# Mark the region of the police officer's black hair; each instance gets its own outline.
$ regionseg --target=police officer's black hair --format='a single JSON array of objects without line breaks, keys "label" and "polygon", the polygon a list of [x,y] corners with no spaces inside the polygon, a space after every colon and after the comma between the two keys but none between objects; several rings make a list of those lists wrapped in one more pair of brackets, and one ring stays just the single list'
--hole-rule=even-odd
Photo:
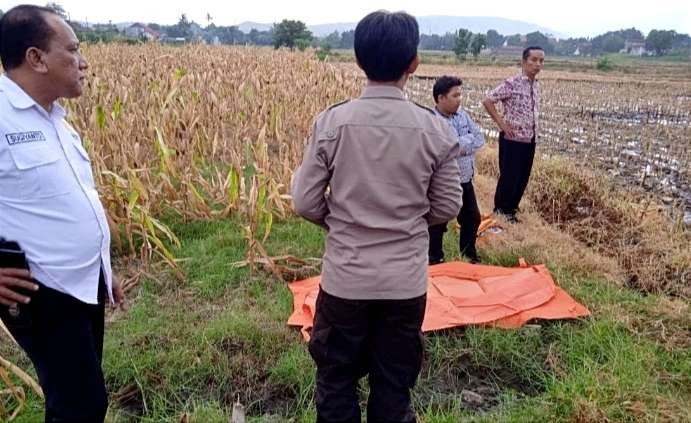
[{"label": "police officer's black hair", "polygon": [[544,49],[542,47],[538,46],[529,46],[523,50],[522,57],[523,61],[527,60],[530,55],[530,52],[534,50],[544,51]]},{"label": "police officer's black hair", "polygon": [[29,48],[34,47],[44,50],[48,50],[49,41],[55,33],[45,18],[50,14],[58,15],[55,11],[49,8],[32,5],[19,5],[6,12],[0,20],[0,60],[5,70],[11,70],[22,65],[25,59],[26,52]]},{"label": "police officer's black hair", "polygon": [[440,95],[444,95],[448,94],[453,87],[462,85],[462,80],[456,77],[444,75],[438,78],[435,83],[433,87],[433,96],[435,103],[438,103],[438,98]]},{"label": "police officer's black hair", "polygon": [[354,48],[357,61],[366,74],[368,79],[379,82],[398,81],[416,57],[419,40],[419,27],[415,18],[404,12],[393,13],[383,10],[370,13],[357,24],[354,35]]}]

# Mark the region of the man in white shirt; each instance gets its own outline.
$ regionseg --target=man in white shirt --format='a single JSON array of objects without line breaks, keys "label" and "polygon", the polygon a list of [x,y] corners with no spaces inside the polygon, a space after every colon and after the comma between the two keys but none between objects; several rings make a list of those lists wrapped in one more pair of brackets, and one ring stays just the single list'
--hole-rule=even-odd
[{"label": "man in white shirt", "polygon": [[0,236],[18,243],[26,258],[28,270],[9,268],[0,261],[0,317],[34,365],[46,398],[45,422],[103,422],[108,402],[101,366],[105,300],[118,304],[124,297],[118,282],[113,282],[110,261],[110,233],[104,210],[96,191],[89,158],[76,132],[65,120],[65,111],[56,101],[60,98],[75,98],[82,94],[88,64],[79,52],[79,43],[71,27],[51,9],[24,5],[9,10],[0,20],[0,58],[6,73],[0,77]]}]

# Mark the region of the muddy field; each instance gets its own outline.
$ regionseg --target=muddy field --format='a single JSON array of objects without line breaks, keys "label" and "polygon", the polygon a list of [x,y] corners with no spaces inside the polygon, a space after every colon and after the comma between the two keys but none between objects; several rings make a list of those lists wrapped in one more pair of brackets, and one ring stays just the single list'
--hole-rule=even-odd
[{"label": "muddy field", "polygon": [[[545,71],[542,76],[541,132],[539,151],[543,156],[566,155],[582,166],[604,168],[618,181],[621,188],[646,201],[666,205],[673,215],[691,225],[691,82],[684,73],[677,78],[656,79],[655,74],[638,75],[635,79],[628,75],[605,75],[552,71]],[[463,66],[423,66],[419,76],[412,79],[407,88],[411,99],[430,106],[434,105],[431,96],[434,77],[443,74],[457,75],[464,80],[464,107],[481,126],[489,138],[496,138],[498,134],[495,126],[480,104],[485,93],[519,69],[514,67],[490,68]]]}]

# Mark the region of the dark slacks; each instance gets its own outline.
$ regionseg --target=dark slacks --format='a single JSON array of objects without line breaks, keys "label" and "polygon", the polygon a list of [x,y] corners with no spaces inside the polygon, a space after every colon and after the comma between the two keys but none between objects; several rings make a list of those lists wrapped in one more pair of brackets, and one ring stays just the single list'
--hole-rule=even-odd
[{"label": "dark slacks", "polygon": [[368,374],[370,390],[367,406],[367,419],[368,423],[385,422],[415,422],[416,418],[411,406],[410,390],[414,386],[421,367],[423,352],[421,328],[426,306],[426,296],[403,300],[351,300],[335,297],[322,290],[317,297],[316,313],[309,346],[309,350],[317,366],[316,381],[316,403],[319,422],[360,422],[361,413],[358,402],[357,389],[359,379]]},{"label": "dark slacks", "polygon": [[[73,297],[41,285],[39,291],[31,294],[31,303],[23,310],[27,315],[20,320],[15,320],[3,310],[1,314],[3,321],[13,336],[31,360],[38,376],[39,383],[45,395],[45,423],[99,423],[104,421],[108,404],[108,400],[101,367],[104,330],[104,304],[92,305],[84,303]],[[101,279],[98,298],[103,298],[105,283]]]},{"label": "dark slacks", "polygon": [[521,200],[528,183],[532,168],[535,151],[535,140],[529,143],[507,140],[501,132],[499,140],[499,167],[500,173],[494,199],[495,206],[494,211],[500,213],[511,216],[515,216]]},{"label": "dark slacks", "polygon": [[[481,216],[473,186],[472,181],[460,184],[463,190],[462,199],[463,203],[459,214],[457,220],[461,227],[459,241],[459,250],[462,255],[472,260],[477,260],[476,240],[477,236],[477,231],[481,222]],[[428,230],[429,234],[429,263],[438,263],[444,259],[443,244],[443,238],[444,234],[447,230],[447,223],[429,226]]]}]

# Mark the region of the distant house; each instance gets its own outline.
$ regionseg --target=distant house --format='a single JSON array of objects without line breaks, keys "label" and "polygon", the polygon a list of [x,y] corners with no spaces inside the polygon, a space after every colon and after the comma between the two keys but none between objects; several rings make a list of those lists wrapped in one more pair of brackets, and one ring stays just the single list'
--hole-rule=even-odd
[{"label": "distant house", "polygon": [[141,23],[135,23],[128,27],[124,31],[126,36],[132,38],[142,39],[142,38],[146,39],[150,41],[154,40],[158,40],[160,38],[160,34],[147,26]]},{"label": "distant house", "polygon": [[620,52],[635,56],[642,56],[648,53],[647,52],[644,41],[625,41],[625,45],[623,50]]},{"label": "distant house", "polygon": [[577,45],[576,49],[573,53],[574,56],[590,56],[592,52],[592,43],[588,42],[582,42]]}]

